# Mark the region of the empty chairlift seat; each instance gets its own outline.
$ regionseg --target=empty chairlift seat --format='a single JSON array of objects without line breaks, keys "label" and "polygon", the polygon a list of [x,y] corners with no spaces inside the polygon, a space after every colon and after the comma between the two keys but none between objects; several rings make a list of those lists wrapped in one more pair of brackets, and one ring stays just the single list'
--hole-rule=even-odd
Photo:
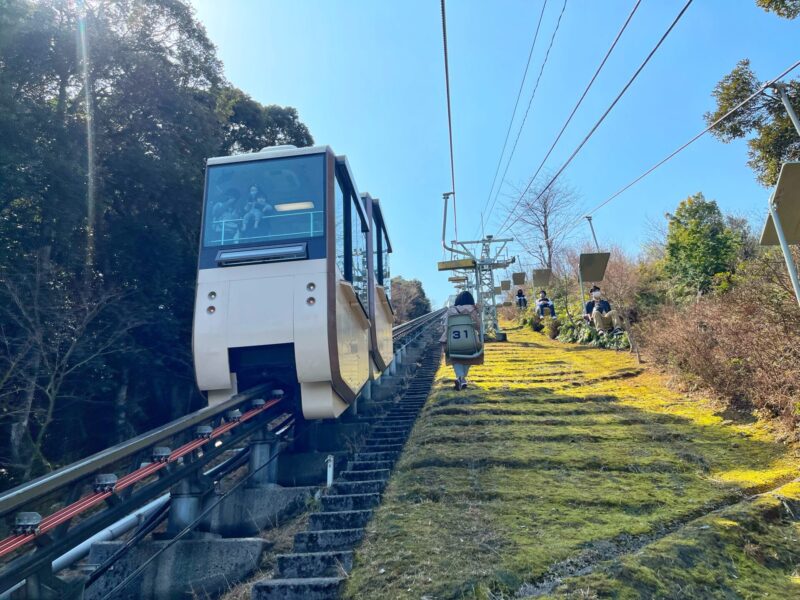
[{"label": "empty chairlift seat", "polygon": [[483,351],[483,344],[480,338],[480,332],[476,331],[472,318],[468,315],[449,315],[447,322],[447,354],[450,359],[460,360],[467,360],[479,357]]}]

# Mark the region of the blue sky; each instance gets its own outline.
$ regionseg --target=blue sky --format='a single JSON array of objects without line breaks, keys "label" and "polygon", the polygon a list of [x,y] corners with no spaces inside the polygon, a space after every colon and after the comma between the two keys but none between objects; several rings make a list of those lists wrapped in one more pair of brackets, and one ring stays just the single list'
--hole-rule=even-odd
[{"label": "blue sky", "polygon": [[[429,295],[439,304],[451,292],[446,273],[436,272],[436,261],[441,259],[441,193],[451,188],[443,68],[440,7],[437,0],[374,1],[368,0],[191,0],[217,49],[229,80],[262,103],[295,106],[317,142],[348,156],[359,189],[382,199],[394,247],[392,273],[421,279]],[[754,0],[696,0],[652,60],[563,176],[587,207],[597,204],[701,130],[703,113],[713,108],[712,87],[742,59],[748,57],[761,80],[772,79],[800,56],[800,20],[786,21],[757,7]],[[540,0],[449,0],[447,9],[459,232],[461,239],[474,235],[492,180],[542,4]],[[745,142],[724,145],[708,135],[599,212],[594,219],[601,245],[614,242],[635,253],[650,234],[645,221],[659,219],[687,195],[701,191],[724,209],[760,222],[766,207],[767,191],[758,185],[748,167]],[[565,13],[507,177],[509,184],[524,184],[535,170],[633,5],[635,0],[567,0]],[[616,49],[546,166],[554,171],[562,164],[635,70],[682,7],[686,0],[644,0]],[[563,0],[549,0],[520,105],[526,105]],[[493,233],[506,215],[496,207],[485,232]]]}]

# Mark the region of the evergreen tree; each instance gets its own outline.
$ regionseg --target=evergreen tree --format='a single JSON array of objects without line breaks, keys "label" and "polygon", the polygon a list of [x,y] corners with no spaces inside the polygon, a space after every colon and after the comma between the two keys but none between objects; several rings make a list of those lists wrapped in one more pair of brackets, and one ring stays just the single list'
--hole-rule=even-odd
[{"label": "evergreen tree", "polygon": [[698,193],[681,202],[674,214],[667,215],[669,221],[665,252],[665,271],[672,280],[678,297],[689,294],[696,295],[708,292],[711,288],[716,275],[730,272],[734,266],[738,251],[738,241],[736,233],[729,228],[716,202],[706,200],[702,193]]}]

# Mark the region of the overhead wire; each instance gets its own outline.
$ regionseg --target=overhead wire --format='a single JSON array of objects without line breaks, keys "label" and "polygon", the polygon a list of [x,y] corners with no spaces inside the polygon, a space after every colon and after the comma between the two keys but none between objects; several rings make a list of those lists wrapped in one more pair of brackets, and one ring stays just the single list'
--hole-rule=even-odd
[{"label": "overhead wire", "polygon": [[[655,45],[619,93],[568,158],[551,178],[533,201],[534,203],[546,193],[593,135],[640,74],[678,23],[694,0],[688,0],[681,10]],[[509,229],[519,220],[518,216],[509,221],[515,213],[525,195],[535,180],[530,179],[528,183],[511,209],[499,229],[499,233]]]},{"label": "overhead wire", "polygon": [[490,217],[498,198],[507,174],[527,118],[538,89],[540,81],[548,60],[556,36],[559,30],[561,21],[568,1],[564,0],[559,16],[543,61],[538,76],[517,134],[516,138],[509,155],[503,175],[496,191],[495,196],[487,213],[486,221]]},{"label": "overhead wire", "polygon": [[508,126],[501,152],[498,158],[496,169],[488,195],[483,207],[481,214],[485,211],[491,200],[492,194],[497,179],[508,142],[513,123],[516,116],[517,110],[522,94],[533,54],[538,38],[543,17],[547,4],[547,0],[545,0],[542,5],[535,31],[529,52],[512,113]]},{"label": "overhead wire", "polygon": [[637,0],[636,2],[596,70],[555,139],[537,168],[530,180],[535,181],[541,170],[548,159],[584,100],[609,58],[640,5],[642,0]]},{"label": "overhead wire", "polygon": [[569,233],[588,216],[592,215],[615,199],[640,181],[669,161],[692,144],[738,111],[778,81],[800,66],[800,60],[798,60],[776,77],[763,84],[759,89],[731,109],[689,140],[649,168],[640,175],[594,207],[588,212],[568,224],[561,232],[557,233],[554,237]]},{"label": "overhead wire", "polygon": [[455,235],[458,239],[455,178],[453,137],[451,101],[449,74],[448,46],[447,41],[446,18],[445,0],[441,0],[442,31],[443,41],[444,58],[446,93],[446,97],[448,124],[449,143],[452,193],[453,201],[453,215]]}]

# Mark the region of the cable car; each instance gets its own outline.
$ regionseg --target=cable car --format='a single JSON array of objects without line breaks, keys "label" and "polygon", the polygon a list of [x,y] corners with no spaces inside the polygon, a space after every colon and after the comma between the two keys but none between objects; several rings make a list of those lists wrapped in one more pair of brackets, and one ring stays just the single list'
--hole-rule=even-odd
[{"label": "cable car", "polygon": [[[386,295],[381,293],[383,273],[378,278],[370,255],[377,240],[378,253],[391,250],[379,210],[362,202],[346,157],[336,156],[329,146],[299,148],[284,145],[249,154],[207,159],[193,332],[193,352],[198,388],[207,393],[210,406],[254,385],[267,382],[295,392],[306,419],[336,418],[351,404],[370,377],[370,349],[373,344],[386,367]],[[371,238],[369,209],[376,217],[381,234]],[[371,324],[380,321],[375,341]]]}]

